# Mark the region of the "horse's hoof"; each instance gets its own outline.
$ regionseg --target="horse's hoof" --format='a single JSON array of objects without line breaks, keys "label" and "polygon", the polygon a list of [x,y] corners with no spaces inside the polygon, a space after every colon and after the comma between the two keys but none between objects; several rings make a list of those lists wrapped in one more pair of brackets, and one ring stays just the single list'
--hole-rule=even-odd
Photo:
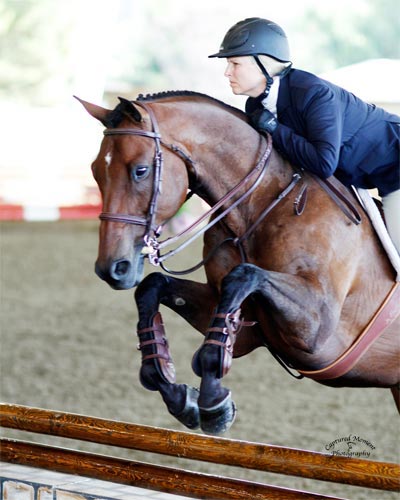
[{"label": "horse's hoof", "polygon": [[229,392],[225,399],[213,407],[211,408],[205,408],[199,407],[200,415],[200,424],[202,431],[208,434],[217,435],[221,434],[229,430],[235,419],[236,413],[236,407],[231,398],[231,393]]},{"label": "horse's hoof", "polygon": [[199,390],[190,386],[186,386],[186,396],[185,405],[182,411],[177,414],[171,413],[174,417],[189,429],[198,429],[200,425],[200,417],[198,403],[199,394]]}]

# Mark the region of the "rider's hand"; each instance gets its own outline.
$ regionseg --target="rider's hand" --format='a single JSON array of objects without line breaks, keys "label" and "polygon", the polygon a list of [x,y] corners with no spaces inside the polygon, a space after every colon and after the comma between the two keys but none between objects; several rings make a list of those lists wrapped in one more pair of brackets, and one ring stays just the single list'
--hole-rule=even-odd
[{"label": "rider's hand", "polygon": [[274,132],[277,127],[278,123],[276,117],[267,109],[265,108],[261,110],[257,110],[250,114],[250,120],[253,127],[262,132],[267,132],[271,134]]}]

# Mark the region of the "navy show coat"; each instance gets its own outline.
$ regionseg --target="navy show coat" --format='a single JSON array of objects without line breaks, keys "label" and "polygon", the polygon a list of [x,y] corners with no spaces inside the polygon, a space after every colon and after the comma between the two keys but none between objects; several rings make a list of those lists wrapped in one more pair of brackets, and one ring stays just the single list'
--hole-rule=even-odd
[{"label": "navy show coat", "polygon": [[[278,125],[272,136],[274,147],[293,164],[310,171],[324,179],[334,174],[346,185],[352,185],[365,188],[378,188],[381,197],[400,188],[400,117],[375,106],[366,103],[349,92],[308,72],[292,69],[280,82],[277,105]],[[249,98],[246,103],[246,112],[250,113],[258,108],[262,108],[261,100],[257,98]]]}]

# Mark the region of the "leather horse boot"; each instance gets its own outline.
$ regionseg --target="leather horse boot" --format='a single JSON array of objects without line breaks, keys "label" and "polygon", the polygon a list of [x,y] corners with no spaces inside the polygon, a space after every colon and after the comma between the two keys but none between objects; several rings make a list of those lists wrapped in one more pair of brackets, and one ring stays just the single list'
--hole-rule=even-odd
[{"label": "leather horse boot", "polygon": [[149,390],[158,390],[158,387],[150,380],[146,373],[146,368],[145,361],[150,360],[155,360],[152,364],[156,369],[160,377],[166,382],[175,383],[176,379],[175,369],[171,355],[170,356],[168,341],[166,337],[161,315],[158,311],[152,316],[152,326],[138,330],[137,334],[139,338],[138,350],[142,352],[142,366],[140,372],[140,380],[143,386]]},{"label": "leather horse boot", "polygon": [[201,347],[194,354],[192,362],[192,367],[196,375],[202,377],[202,369],[199,357],[200,352],[205,345],[215,345],[221,347],[219,351],[219,366],[217,372],[217,378],[221,378],[227,374],[232,364],[233,350],[237,335],[243,326],[252,326],[257,322],[246,322],[240,318],[241,310],[239,309],[232,313],[217,313],[212,316],[211,325],[217,320],[220,326],[211,326],[206,330],[205,339]]},{"label": "leather horse boot", "polygon": [[[196,375],[203,377],[203,383],[205,383],[207,377],[207,373],[203,373],[202,356],[211,358],[212,354],[207,352],[207,346],[216,346],[219,348],[217,354],[217,360],[213,357],[217,364],[215,377],[220,379],[229,372],[232,362],[234,345],[236,341],[236,337],[242,326],[251,326],[255,324],[254,322],[244,322],[240,317],[241,310],[239,309],[232,313],[217,313],[213,315],[211,325],[215,324],[219,326],[210,326],[206,332],[205,339],[202,345],[193,356],[192,367]],[[236,408],[234,403],[231,398],[231,393],[228,389],[219,387],[219,391],[222,399],[207,407],[199,405],[201,428],[204,432],[212,434],[221,434],[230,428],[236,416]]]},{"label": "leather horse boot", "polygon": [[151,326],[137,331],[139,339],[138,349],[142,354],[142,363],[140,371],[140,383],[147,389],[153,391],[161,390],[158,379],[167,384],[167,387],[173,386],[177,391],[185,391],[184,405],[182,409],[177,412],[175,408],[172,410],[168,407],[170,413],[188,428],[195,429],[199,427],[200,423],[198,404],[199,390],[183,384],[176,385],[176,374],[174,364],[170,354],[168,341],[166,337],[161,315],[158,311],[152,317]]}]

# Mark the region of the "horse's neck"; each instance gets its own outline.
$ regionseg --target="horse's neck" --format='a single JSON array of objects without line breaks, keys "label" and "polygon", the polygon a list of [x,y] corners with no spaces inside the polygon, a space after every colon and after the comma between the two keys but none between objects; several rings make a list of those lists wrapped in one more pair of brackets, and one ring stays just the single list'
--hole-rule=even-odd
[{"label": "horse's neck", "polygon": [[228,147],[229,154],[224,154],[205,162],[202,172],[201,187],[197,194],[212,207],[226,199],[222,206],[221,210],[231,207],[239,199],[244,198],[233,210],[229,211],[224,219],[226,224],[235,233],[243,233],[248,225],[252,223],[258,212],[257,206],[266,206],[272,202],[290,181],[294,171],[273,149],[267,156],[268,148],[267,141],[260,135],[258,141],[251,141],[250,145],[238,141]]},{"label": "horse's neck", "polygon": [[[182,145],[185,150],[190,151],[195,165],[196,177],[193,183],[194,191],[207,203],[211,206],[215,205],[233,189],[255,168],[267,149],[267,140],[246,123],[238,113],[228,111],[219,105],[206,100],[200,104],[195,101],[189,101],[173,102],[171,107],[165,100],[163,106],[168,111],[165,115],[170,121],[169,131],[172,141]],[[272,180],[271,185],[276,186],[282,183],[277,178],[284,176],[283,160],[272,151],[266,174],[262,182],[264,186]],[[236,196],[243,194],[258,179],[258,168],[246,184],[240,187]],[[244,202],[230,216],[238,213],[245,214],[252,209]],[[263,200],[268,201],[270,189],[263,188]],[[182,128],[182,115],[188,125]],[[233,204],[231,199],[226,205]],[[238,217],[243,219],[243,214]]]},{"label": "horse's neck", "polygon": [[[225,139],[222,144],[220,143],[215,147],[212,142],[205,159],[201,161],[202,166],[200,174],[201,182],[200,196],[211,206],[215,204],[228,193],[241,183],[257,165],[265,149],[266,145],[264,140],[252,143],[252,147],[240,140],[235,142],[228,143]],[[253,183],[257,177],[257,170],[249,180],[239,191],[241,193]]]}]

